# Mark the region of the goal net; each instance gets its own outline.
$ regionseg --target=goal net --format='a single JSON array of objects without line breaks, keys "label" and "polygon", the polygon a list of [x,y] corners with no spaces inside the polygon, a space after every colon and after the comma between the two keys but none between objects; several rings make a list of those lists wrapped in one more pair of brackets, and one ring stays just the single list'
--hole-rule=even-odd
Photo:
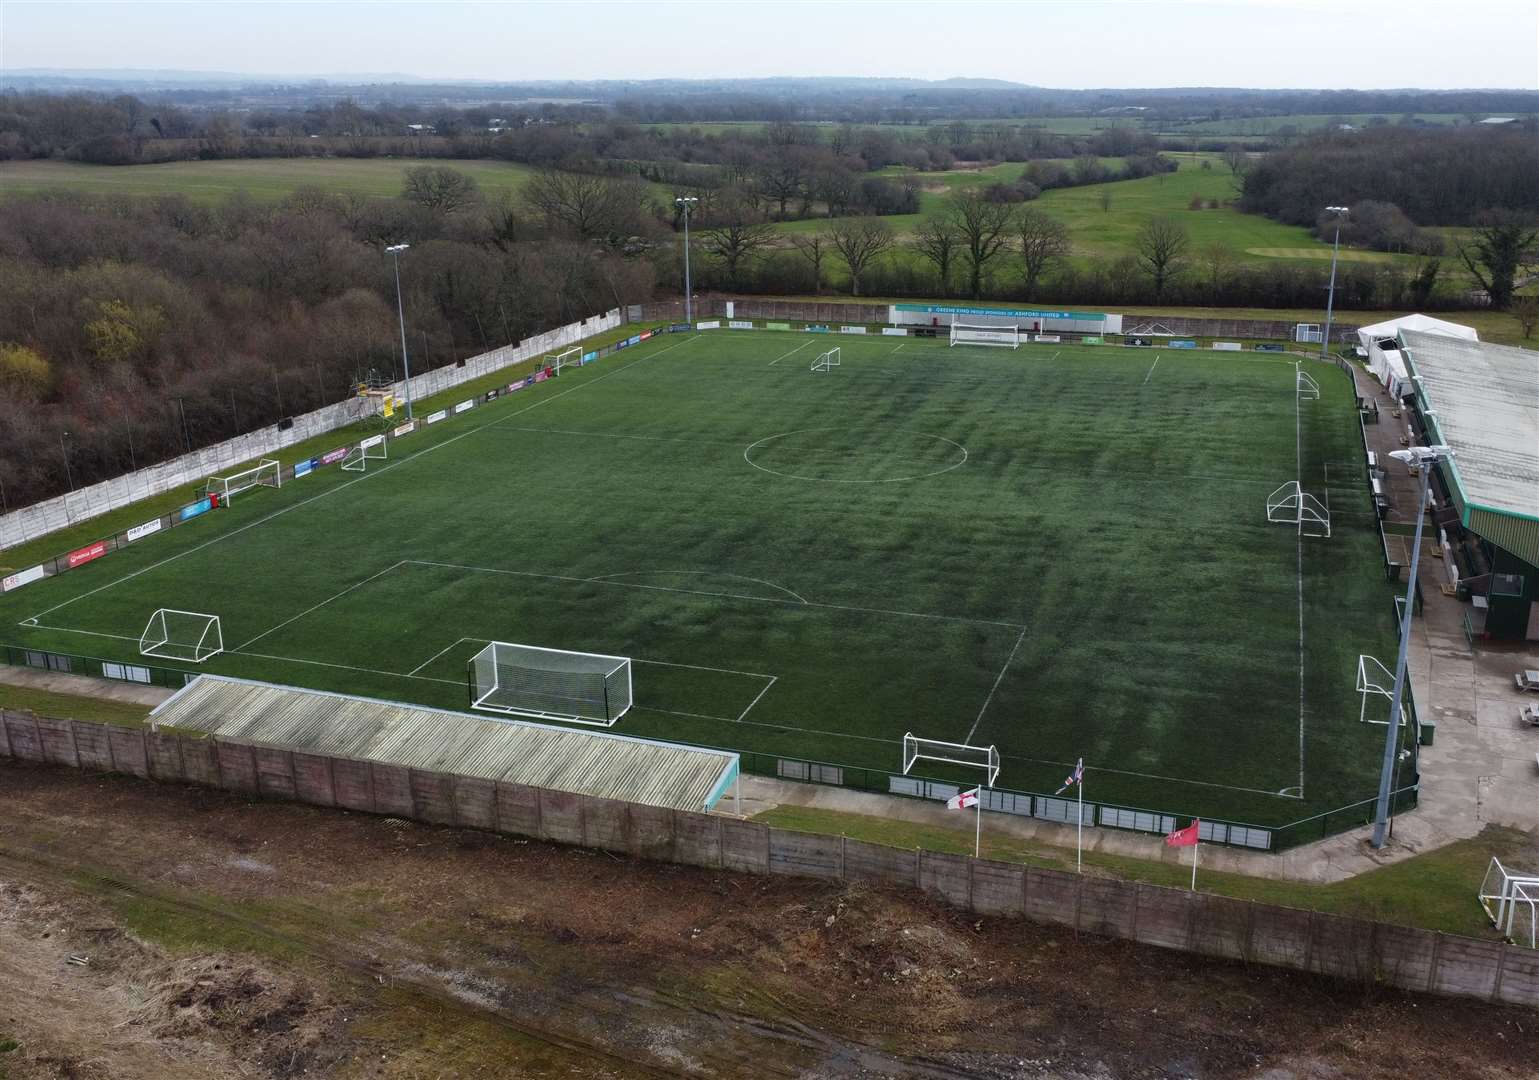
[{"label": "goal net", "polygon": [[631,662],[629,658],[492,641],[468,664],[472,709],[528,717],[609,726],[619,720],[632,705]]},{"label": "goal net", "polygon": [[1019,347],[1021,335],[1019,326],[978,325],[953,322],[950,326],[950,346],[965,345],[976,345],[1015,348]]},{"label": "goal net", "polygon": [[573,347],[554,354],[548,354],[544,359],[545,366],[552,369],[559,375],[564,368],[581,366],[583,353],[581,347]]},{"label": "goal net", "polygon": [[341,466],[342,470],[364,472],[367,468],[367,463],[372,460],[387,460],[387,443],[385,435],[381,434],[364,439],[356,446],[352,448],[344,458]]},{"label": "goal net", "polygon": [[921,738],[907,732],[903,738],[903,774],[908,775],[917,761],[925,760],[979,768],[985,773],[984,786],[992,787],[1000,769],[1000,756],[995,745],[981,746]]},{"label": "goal net", "polygon": [[1303,491],[1298,481],[1288,481],[1273,492],[1267,499],[1266,510],[1268,522],[1295,526],[1300,535],[1327,538],[1331,537],[1331,520],[1329,510],[1315,496]]},{"label": "goal net", "polygon": [[209,476],[202,487],[204,495],[217,494],[222,502],[228,502],[236,495],[254,487],[263,486],[277,488],[281,486],[281,468],[278,460],[264,459],[252,467],[235,473],[223,476]]},{"label": "goal net", "polygon": [[186,662],[201,663],[224,650],[220,618],[216,615],[172,609],[158,609],[150,618],[139,640],[139,650],[141,655]]},{"label": "goal net", "polygon": [[840,348],[836,347],[819,355],[812,363],[810,367],[811,372],[830,371],[832,367],[840,366]]}]

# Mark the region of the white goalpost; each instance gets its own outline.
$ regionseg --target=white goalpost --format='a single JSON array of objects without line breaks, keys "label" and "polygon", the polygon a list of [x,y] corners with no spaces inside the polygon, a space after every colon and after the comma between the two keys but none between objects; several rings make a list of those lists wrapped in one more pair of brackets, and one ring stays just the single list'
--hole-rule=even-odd
[{"label": "white goalpost", "polygon": [[810,372],[829,371],[834,367],[840,366],[840,347],[834,347],[818,356],[811,364]]},{"label": "white goalpost", "polygon": [[502,714],[612,727],[632,705],[631,658],[492,641],[469,662],[471,708]]},{"label": "white goalpost", "polygon": [[254,487],[263,486],[276,488],[281,487],[281,467],[278,461],[264,458],[253,467],[228,475],[207,477],[203,486],[204,495],[217,494],[222,502],[229,502],[236,495]]},{"label": "white goalpost", "polygon": [[969,324],[953,322],[950,325],[950,346],[965,345],[976,345],[1000,347],[1015,349],[1019,347],[1021,335],[1019,326],[1008,326]]},{"label": "white goalpost", "polygon": [[[909,732],[902,737],[903,775],[907,776],[919,759],[981,769],[982,781],[971,797],[976,808],[975,829],[975,858],[981,853],[981,827],[982,789],[994,785],[1000,770],[1000,757],[996,745],[980,746],[918,737]],[[966,807],[965,793],[959,793],[952,805],[956,808]]]},{"label": "white goalpost", "polygon": [[558,376],[564,367],[576,367],[581,366],[583,353],[581,347],[572,347],[554,354],[547,354],[544,360],[545,366],[551,368]]},{"label": "white goalpost", "polygon": [[1506,938],[1520,945],[1525,935],[1530,949],[1539,947],[1539,876],[1515,874],[1504,867],[1496,857],[1492,857],[1478,894],[1478,899],[1494,928]]},{"label": "white goalpost", "polygon": [[156,611],[150,618],[139,640],[140,655],[186,662],[201,663],[224,650],[221,621],[217,615],[164,608]]},{"label": "white goalpost", "polygon": [[[1356,683],[1356,691],[1361,697],[1359,721],[1387,726],[1389,722],[1387,716],[1383,719],[1373,719],[1366,716],[1367,701],[1370,696],[1382,697],[1392,703],[1394,676],[1377,658],[1366,654],[1359,655]],[[1400,724],[1402,728],[1407,722],[1407,709],[1401,709]]]},{"label": "white goalpost", "polygon": [[348,452],[341,464],[342,470],[365,472],[370,460],[386,460],[388,456],[386,436],[381,434],[366,438]]},{"label": "white goalpost", "polygon": [[1329,538],[1331,534],[1331,523],[1329,510],[1315,497],[1304,491],[1297,480],[1287,482],[1271,493],[1266,502],[1267,522],[1294,525],[1301,535]]}]

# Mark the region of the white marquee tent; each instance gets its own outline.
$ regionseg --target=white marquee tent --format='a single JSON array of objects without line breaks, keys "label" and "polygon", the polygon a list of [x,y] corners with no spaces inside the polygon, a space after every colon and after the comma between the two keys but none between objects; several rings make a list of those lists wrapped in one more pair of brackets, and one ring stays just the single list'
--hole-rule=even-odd
[{"label": "white marquee tent", "polygon": [[1396,337],[1401,330],[1409,330],[1452,337],[1470,341],[1479,341],[1477,332],[1472,328],[1418,314],[1413,314],[1360,328],[1357,332],[1361,348],[1366,354],[1366,362],[1370,370],[1388,389],[1392,396],[1399,398],[1409,389],[1400,387],[1408,376]]}]

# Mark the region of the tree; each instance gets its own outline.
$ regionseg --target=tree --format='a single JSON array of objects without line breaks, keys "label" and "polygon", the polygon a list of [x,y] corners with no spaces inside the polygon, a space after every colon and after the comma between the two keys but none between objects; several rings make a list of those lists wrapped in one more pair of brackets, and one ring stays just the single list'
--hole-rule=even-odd
[{"label": "tree", "polygon": [[35,399],[41,397],[46,393],[52,381],[51,367],[46,359],[34,349],[23,345],[11,343],[0,343],[0,386],[7,395]]},{"label": "tree", "polygon": [[1106,184],[1101,184],[1098,193],[1098,203],[1103,212],[1108,212],[1112,205],[1113,199],[1113,194],[1111,188]]},{"label": "tree", "polygon": [[1243,144],[1236,143],[1228,146],[1222,154],[1222,159],[1234,177],[1239,178],[1248,167],[1250,160],[1249,153]]},{"label": "tree", "polygon": [[524,189],[523,198],[535,215],[541,218],[552,233],[585,239],[604,238],[614,239],[629,231],[641,228],[641,217],[648,197],[644,186],[636,181],[618,180],[590,174],[543,169],[532,178]]},{"label": "tree", "polygon": [[940,284],[940,295],[948,298],[953,264],[960,255],[962,238],[952,222],[946,216],[935,216],[923,220],[915,229],[910,245],[913,251],[931,263],[936,269]]},{"label": "tree", "polygon": [[1026,299],[1032,299],[1039,283],[1046,270],[1054,263],[1066,257],[1072,249],[1068,228],[1062,223],[1039,210],[1029,208],[1020,211],[1015,220],[1015,232],[1020,246],[1019,250],[1022,260]]},{"label": "tree", "polygon": [[773,243],[776,235],[772,226],[757,218],[757,211],[749,199],[737,195],[726,198],[714,211],[720,223],[701,232],[701,248],[721,261],[728,287],[735,290],[739,288],[741,271],[759,252]]},{"label": "tree", "polygon": [[1440,271],[1440,259],[1433,258],[1426,260],[1419,265],[1411,282],[1411,296],[1412,306],[1419,310],[1428,307],[1435,291]]},{"label": "tree", "polygon": [[1186,249],[1189,245],[1189,237],[1183,224],[1169,216],[1150,219],[1136,236],[1134,246],[1139,265],[1151,280],[1155,301],[1160,299],[1167,285],[1183,268]]},{"label": "tree", "polygon": [[823,232],[808,232],[806,233],[792,233],[791,238],[792,247],[811,265],[813,271],[816,295],[821,295],[823,279],[820,268],[831,250],[831,239]]},{"label": "tree", "polygon": [[1493,213],[1484,216],[1482,225],[1476,229],[1468,241],[1459,243],[1458,252],[1467,269],[1487,294],[1494,309],[1506,310],[1512,301],[1518,273],[1539,258],[1534,249],[1539,230],[1524,220],[1512,214]]},{"label": "tree", "polygon": [[976,300],[981,297],[983,276],[986,266],[1009,240],[1009,228],[1014,218],[1014,208],[1008,204],[992,202],[974,188],[953,194],[945,213],[949,222],[961,235],[969,270],[969,295]]},{"label": "tree", "polygon": [[476,181],[468,174],[446,166],[417,166],[406,170],[402,197],[436,213],[449,214],[470,205],[480,199]]},{"label": "tree", "polygon": [[166,325],[165,315],[156,307],[134,308],[122,300],[115,299],[95,304],[96,317],[85,324],[84,330],[91,351],[105,364],[132,363],[146,359]]},{"label": "tree", "polygon": [[1222,291],[1223,285],[1236,262],[1235,254],[1229,246],[1218,241],[1204,247],[1200,254],[1200,261],[1205,274],[1210,300],[1216,302]]},{"label": "tree", "polygon": [[[1511,311],[1518,322],[1524,339],[1530,339],[1539,323],[1539,295],[1530,294],[1515,297],[1511,303]],[[3,353],[0,353],[0,365],[3,365]]]},{"label": "tree", "polygon": [[851,272],[853,296],[861,296],[861,280],[874,259],[891,247],[894,241],[892,230],[886,223],[875,219],[852,219],[830,229],[829,238],[835,250],[843,257]]}]

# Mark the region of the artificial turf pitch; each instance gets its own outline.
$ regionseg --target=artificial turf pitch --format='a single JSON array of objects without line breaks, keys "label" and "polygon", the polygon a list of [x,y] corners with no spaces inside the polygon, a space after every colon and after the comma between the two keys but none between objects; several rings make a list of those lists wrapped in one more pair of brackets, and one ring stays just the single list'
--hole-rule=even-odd
[{"label": "artificial turf pitch", "polygon": [[[1293,358],[1067,345],[1000,349],[893,338],[722,331],[663,336],[398,441],[363,475],[332,470],[242,496],[215,516],[0,599],[0,623],[12,644],[139,662],[137,636],[157,607],[219,614],[227,650],[199,670],[460,709],[468,707],[466,662],[489,639],[633,657],[635,705],[614,731],[897,772],[902,734],[999,745],[1002,788],[1051,793],[1080,756],[1089,769],[1088,799],[1272,825],[1372,796],[1383,727],[1358,723],[1357,654],[1393,657],[1393,616],[1370,510],[1351,387],[1338,371],[1305,361],[1323,396],[1299,401]],[[1267,494],[1295,477],[1332,508],[1334,536],[1314,539],[1265,520]],[[842,364],[827,374],[808,371],[817,352],[838,345]]]}]

